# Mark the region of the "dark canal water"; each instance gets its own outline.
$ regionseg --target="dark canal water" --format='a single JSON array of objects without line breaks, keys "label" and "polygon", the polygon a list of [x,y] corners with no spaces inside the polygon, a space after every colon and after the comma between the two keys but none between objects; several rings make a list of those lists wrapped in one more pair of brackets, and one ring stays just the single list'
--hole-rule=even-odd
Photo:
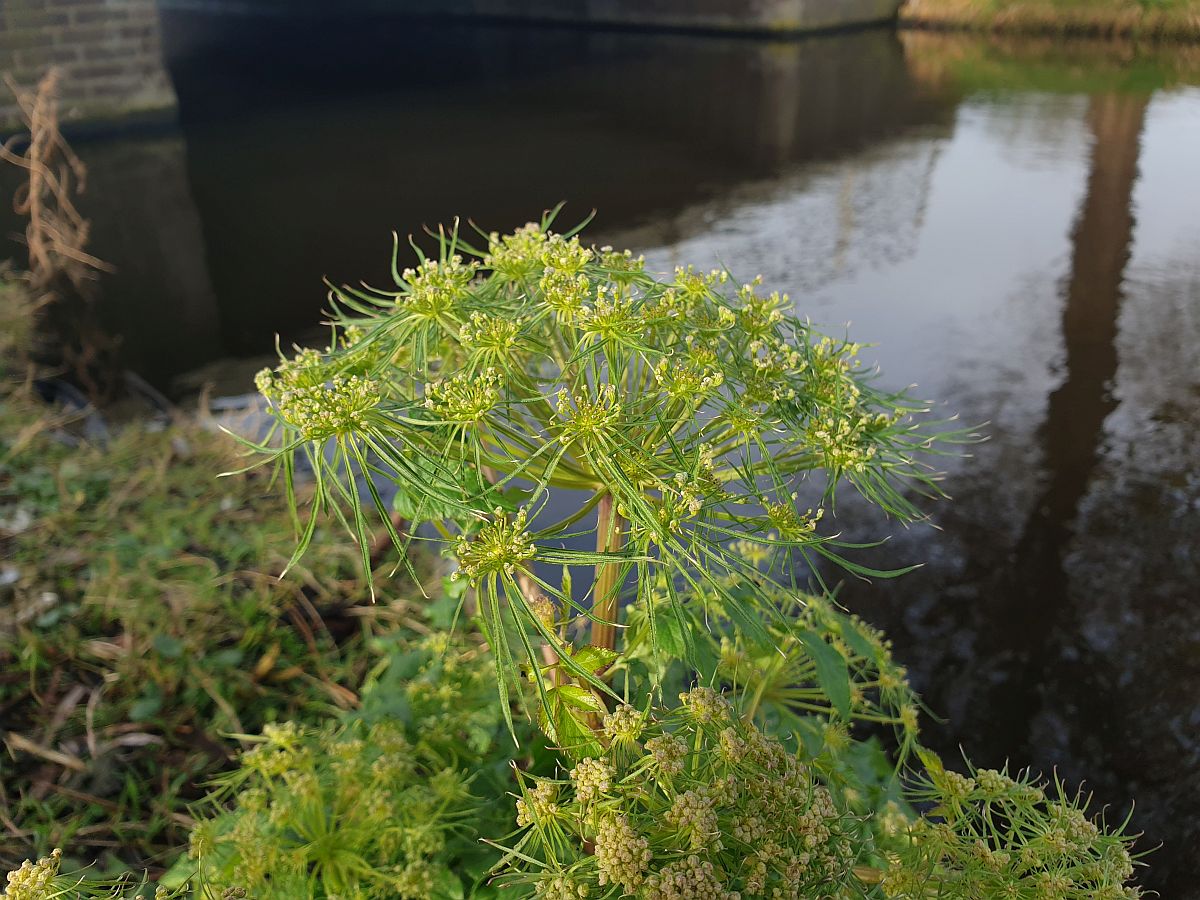
[{"label": "dark canal water", "polygon": [[[1134,824],[1158,850],[1146,882],[1168,898],[1193,898],[1200,859],[1200,87],[1200,55],[1195,48],[1145,55],[1107,46],[1001,45],[974,40],[874,32],[783,43],[571,31],[223,21],[173,14],[164,23],[182,119],[175,131],[80,145],[93,177],[83,208],[95,221],[96,253],[117,263],[100,307],[129,366],[176,395],[212,378],[224,392],[244,391],[279,330],[287,340],[311,333],[325,300],[320,280],[384,282],[392,228],[405,233],[463,214],[492,229],[515,226],[564,198],[571,216],[598,208],[594,238],[644,251],[654,268],[725,263],[747,278],[760,272],[817,323],[869,343],[889,385],[910,384],[968,422],[988,422],[989,441],[950,466],[946,486],[955,499],[932,510],[936,526],[901,530],[867,561],[880,565],[926,561],[924,569],[892,583],[846,583],[841,598],[887,629],[932,708],[949,721],[928,726],[928,739],[952,758],[961,744],[978,763],[1030,766],[1087,784],[1119,816],[1135,798]],[[838,515],[849,538],[897,531],[851,502]]]}]

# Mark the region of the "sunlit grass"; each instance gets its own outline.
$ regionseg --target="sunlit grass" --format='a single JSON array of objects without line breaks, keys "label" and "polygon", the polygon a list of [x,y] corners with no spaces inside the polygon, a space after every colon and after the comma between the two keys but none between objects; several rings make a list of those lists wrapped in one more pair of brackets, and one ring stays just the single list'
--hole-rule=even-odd
[{"label": "sunlit grass", "polygon": [[1128,93],[1140,94],[1185,85],[1200,84],[1200,45],[1161,45],[1129,42],[1118,45],[1098,38],[1066,41],[1052,37],[1009,34],[981,35],[910,29],[901,33],[909,70],[922,85],[965,94],[1031,92],[1069,94]]},{"label": "sunlit grass", "polygon": [[1182,40],[1200,40],[1200,4],[1194,0],[909,0],[901,10],[901,21],[924,26],[1071,35],[1114,36]]}]

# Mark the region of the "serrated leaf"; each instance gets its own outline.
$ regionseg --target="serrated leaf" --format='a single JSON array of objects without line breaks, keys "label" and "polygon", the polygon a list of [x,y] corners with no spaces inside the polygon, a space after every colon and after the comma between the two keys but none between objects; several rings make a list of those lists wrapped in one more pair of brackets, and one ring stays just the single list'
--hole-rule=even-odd
[{"label": "serrated leaf", "polygon": [[551,689],[550,693],[554,694],[560,702],[575,709],[587,712],[602,713],[606,712],[606,708],[601,700],[590,690],[581,686],[567,684]]},{"label": "serrated leaf", "polygon": [[935,779],[940,779],[945,773],[944,766],[939,756],[933,751],[917,745],[916,751],[927,772]]},{"label": "serrated leaf", "polygon": [[163,633],[158,633],[152,640],[152,644],[155,650],[162,656],[169,659],[176,659],[182,656],[183,650],[183,645],[180,640],[170,635]]},{"label": "serrated leaf", "polygon": [[[444,593],[426,606],[426,613],[431,624],[436,628],[443,630],[451,630],[453,624],[456,620],[463,606],[463,601],[457,597]],[[465,578],[461,581],[465,583]]]},{"label": "serrated leaf", "polygon": [[851,621],[843,620],[841,624],[841,634],[850,648],[865,658],[877,662],[879,654],[877,646]]},{"label": "serrated leaf", "polygon": [[590,691],[575,685],[561,685],[547,691],[547,708],[539,711],[539,723],[546,735],[571,756],[577,758],[599,755],[602,751],[588,720],[588,715],[597,711],[582,695],[586,695],[603,711],[603,704]]},{"label": "serrated leaf", "polygon": [[449,869],[443,866],[439,866],[434,870],[433,885],[433,897],[437,900],[461,900],[465,897],[462,880]]},{"label": "serrated leaf", "polygon": [[128,712],[129,720],[133,722],[145,721],[159,712],[162,706],[162,696],[155,693],[142,696],[131,705]]},{"label": "serrated leaf", "polygon": [[702,681],[710,681],[716,677],[721,661],[712,641],[703,637],[691,643],[693,658],[690,663],[700,677]]},{"label": "serrated leaf", "polygon": [[845,659],[838,650],[828,643],[817,633],[807,629],[796,629],[795,636],[802,644],[815,665],[819,684],[836,711],[844,718],[849,718],[851,710],[851,681],[847,664]]},{"label": "serrated leaf", "polygon": [[617,652],[610,649],[588,645],[575,652],[572,656],[573,661],[580,667],[592,673],[597,673],[609,667],[620,656]]},{"label": "serrated leaf", "polygon": [[653,648],[657,654],[676,659],[686,659],[689,644],[682,619],[682,614],[676,605],[670,608],[659,610],[654,618],[654,627],[652,632]]}]

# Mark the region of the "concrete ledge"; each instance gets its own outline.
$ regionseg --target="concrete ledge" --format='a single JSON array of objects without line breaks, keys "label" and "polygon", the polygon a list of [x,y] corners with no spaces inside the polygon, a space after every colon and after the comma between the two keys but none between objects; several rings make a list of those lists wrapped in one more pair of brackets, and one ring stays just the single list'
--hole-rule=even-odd
[{"label": "concrete ledge", "polygon": [[342,0],[333,4],[327,0],[159,0],[164,9],[232,14],[350,16],[359,15],[536,22],[551,24],[771,35],[788,35],[856,27],[894,21],[903,0]]}]

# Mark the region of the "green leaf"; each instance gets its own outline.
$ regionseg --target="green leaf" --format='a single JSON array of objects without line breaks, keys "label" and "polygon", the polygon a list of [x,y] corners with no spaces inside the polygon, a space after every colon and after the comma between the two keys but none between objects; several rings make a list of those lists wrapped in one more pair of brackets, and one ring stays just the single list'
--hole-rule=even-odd
[{"label": "green leaf", "polygon": [[851,711],[851,681],[846,661],[839,651],[823,639],[821,635],[807,629],[796,629],[795,636],[802,644],[815,665],[820,686],[834,707],[843,718],[849,718]]},{"label": "green leaf", "polygon": [[181,853],[170,867],[158,880],[158,885],[168,889],[176,889],[181,888],[189,882],[197,873],[198,865],[197,861],[192,859],[188,853]]},{"label": "green leaf", "polygon": [[215,665],[225,667],[236,667],[240,665],[244,658],[244,652],[240,649],[235,647],[217,651],[209,656],[209,660]]},{"label": "green leaf", "polygon": [[939,779],[944,776],[945,772],[944,766],[939,756],[933,751],[918,745],[916,749],[917,754],[929,775],[935,779]]},{"label": "green leaf", "polygon": [[130,720],[135,722],[148,720],[160,711],[162,704],[162,698],[156,686],[131,704],[128,714]]},{"label": "green leaf", "polygon": [[824,720],[809,716],[796,718],[793,726],[794,730],[801,740],[804,746],[804,752],[810,759],[819,756],[824,748],[825,739],[822,724]]},{"label": "green leaf", "polygon": [[581,686],[568,684],[557,687],[551,690],[563,704],[582,711],[604,714],[606,708],[601,700],[590,690]]},{"label": "green leaf", "polygon": [[181,641],[171,635],[160,633],[153,637],[152,644],[155,650],[162,656],[169,659],[177,659],[181,657],[183,652],[183,645]]},{"label": "green leaf", "polygon": [[652,632],[653,648],[656,653],[675,659],[686,659],[689,644],[682,619],[683,613],[676,604],[670,608],[659,610],[654,619],[655,627]]},{"label": "green leaf", "polygon": [[[600,755],[602,749],[591,728],[587,718],[589,712],[597,712],[593,705],[603,708],[603,704],[589,691],[574,685],[562,685],[548,690],[546,696],[546,707],[539,711],[539,725],[549,738],[572,757],[577,758]],[[584,699],[584,695],[589,696],[591,700]]]},{"label": "green leaf", "polygon": [[[451,630],[463,606],[462,595],[460,591],[457,595],[446,592],[439,596],[426,606],[426,613],[431,624],[436,628],[442,630]],[[467,585],[466,579],[460,579],[456,584]]]},{"label": "green leaf", "polygon": [[869,660],[878,661],[879,654],[877,646],[851,621],[843,617],[839,617],[841,627],[840,631],[848,646],[860,655]]},{"label": "green leaf", "polygon": [[713,640],[707,635],[703,635],[689,643],[693,651],[692,666],[703,681],[710,681],[716,677],[721,661]]},{"label": "green leaf", "polygon": [[592,673],[598,673],[612,665],[619,655],[615,650],[588,645],[575,652],[572,657],[574,662],[580,667]]},{"label": "green leaf", "polygon": [[433,889],[433,897],[437,900],[462,900],[465,896],[461,879],[443,865],[434,870]]}]

